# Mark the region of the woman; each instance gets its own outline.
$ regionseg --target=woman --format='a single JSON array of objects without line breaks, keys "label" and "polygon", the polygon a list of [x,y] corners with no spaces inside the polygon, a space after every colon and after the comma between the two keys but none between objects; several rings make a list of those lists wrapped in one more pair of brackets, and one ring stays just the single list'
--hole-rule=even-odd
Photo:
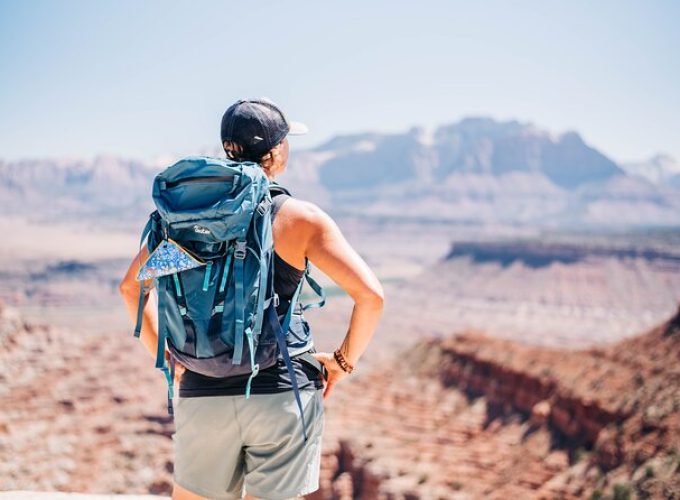
[{"label": "woman", "polygon": [[[351,372],[368,345],[383,309],[383,291],[378,279],[345,239],[338,227],[326,213],[314,204],[280,194],[275,196],[272,207],[275,268],[275,290],[284,303],[290,300],[303,274],[308,259],[354,299],[354,307],[346,336],[336,352],[315,352],[310,335],[303,346],[328,370],[325,378],[301,359],[292,357],[310,438],[305,442],[300,432],[300,415],[291,394],[292,384],[283,362],[260,372],[253,380],[250,400],[243,397],[247,376],[217,379],[202,376],[178,366],[177,375],[180,387],[175,413],[175,480],[173,498],[183,500],[206,498],[240,499],[245,491],[247,498],[285,499],[311,493],[318,489],[324,399],[328,398],[334,386]],[[304,125],[287,121],[280,109],[267,99],[238,101],[227,110],[222,118],[221,137],[225,152],[230,159],[257,161],[271,181],[286,170],[289,152],[287,135],[306,132]],[[131,317],[136,317],[140,285],[133,279],[149,252],[144,247],[133,261],[120,287]],[[151,355],[155,355],[157,336],[157,317],[154,307],[144,307],[141,340]]]}]

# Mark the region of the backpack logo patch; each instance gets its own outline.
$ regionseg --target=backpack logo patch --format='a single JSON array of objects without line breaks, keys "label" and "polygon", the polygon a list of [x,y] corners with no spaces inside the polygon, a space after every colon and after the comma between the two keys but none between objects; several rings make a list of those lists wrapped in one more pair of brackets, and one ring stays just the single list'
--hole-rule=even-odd
[{"label": "backpack logo patch", "polygon": [[211,234],[211,231],[208,229],[202,226],[198,225],[194,225],[193,228],[194,232],[205,235],[210,234]]}]

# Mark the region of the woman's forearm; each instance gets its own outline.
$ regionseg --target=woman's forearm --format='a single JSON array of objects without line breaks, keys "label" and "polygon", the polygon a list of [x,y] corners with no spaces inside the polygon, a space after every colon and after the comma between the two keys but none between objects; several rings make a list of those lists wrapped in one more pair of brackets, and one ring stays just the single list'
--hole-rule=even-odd
[{"label": "woman's forearm", "polygon": [[350,365],[355,366],[367,347],[376,329],[383,310],[383,299],[381,295],[375,295],[375,296],[356,302],[353,309],[348,330],[346,335],[340,347],[340,351],[346,360]]}]

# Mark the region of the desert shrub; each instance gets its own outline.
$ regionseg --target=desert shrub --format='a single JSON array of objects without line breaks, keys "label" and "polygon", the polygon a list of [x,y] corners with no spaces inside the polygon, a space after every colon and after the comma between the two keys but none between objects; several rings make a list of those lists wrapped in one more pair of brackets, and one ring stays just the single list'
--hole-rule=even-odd
[{"label": "desert shrub", "polygon": [[463,484],[462,482],[458,481],[451,481],[450,484],[451,488],[456,491],[462,490],[464,485]]},{"label": "desert shrub", "polygon": [[625,484],[615,484],[613,488],[612,500],[631,500],[631,489],[629,485]]}]

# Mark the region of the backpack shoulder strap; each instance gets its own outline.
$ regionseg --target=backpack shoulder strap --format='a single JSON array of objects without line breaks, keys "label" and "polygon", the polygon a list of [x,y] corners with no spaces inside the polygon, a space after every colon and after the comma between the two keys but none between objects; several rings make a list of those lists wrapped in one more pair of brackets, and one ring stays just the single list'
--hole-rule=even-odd
[{"label": "backpack shoulder strap", "polygon": [[291,197],[290,195],[283,193],[279,193],[281,194],[273,195],[272,200],[271,213],[271,217],[272,221],[274,220],[282,206],[285,201]]},{"label": "backpack shoulder strap", "polygon": [[291,192],[284,186],[274,181],[269,184],[269,188],[270,194],[273,198],[278,195],[281,194],[285,194],[289,196],[292,196]]},{"label": "backpack shoulder strap", "polygon": [[293,197],[292,196],[289,190],[285,187],[274,182],[269,185],[270,194],[272,198],[271,217],[273,221],[284,202],[289,198]]}]

